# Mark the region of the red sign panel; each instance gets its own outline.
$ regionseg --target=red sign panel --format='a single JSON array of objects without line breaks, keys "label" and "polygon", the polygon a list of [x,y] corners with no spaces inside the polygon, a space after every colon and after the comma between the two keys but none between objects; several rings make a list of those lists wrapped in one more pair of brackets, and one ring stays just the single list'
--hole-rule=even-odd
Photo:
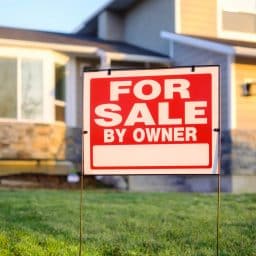
[{"label": "red sign panel", "polygon": [[84,130],[89,132],[84,137],[84,152],[85,174],[185,174],[208,174],[217,172],[218,135],[213,129],[219,129],[219,94],[218,75],[219,69],[216,65],[209,67],[197,67],[193,70],[186,68],[152,70],[112,71],[109,75],[108,71],[85,72],[84,97]]}]

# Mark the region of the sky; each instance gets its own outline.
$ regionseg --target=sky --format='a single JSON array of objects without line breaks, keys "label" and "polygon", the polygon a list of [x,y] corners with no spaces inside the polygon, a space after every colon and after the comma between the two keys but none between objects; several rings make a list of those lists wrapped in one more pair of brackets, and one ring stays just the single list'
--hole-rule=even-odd
[{"label": "sky", "polygon": [[66,33],[73,32],[87,19],[91,17],[96,11],[111,1],[109,0],[0,0],[0,26],[2,26],[31,29],[62,32]]},{"label": "sky", "polygon": [[[67,32],[67,33],[75,31],[85,20],[89,18],[99,9],[112,0],[0,0],[0,26],[4,26],[22,28],[41,30],[63,32]],[[243,9],[244,11],[248,10],[256,10],[256,0],[224,0],[223,2],[225,9]]]}]

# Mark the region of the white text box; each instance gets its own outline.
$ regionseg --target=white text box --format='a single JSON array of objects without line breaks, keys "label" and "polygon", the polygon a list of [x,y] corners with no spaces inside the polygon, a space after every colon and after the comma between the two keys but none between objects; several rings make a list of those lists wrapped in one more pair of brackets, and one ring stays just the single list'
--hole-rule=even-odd
[{"label": "white text box", "polygon": [[100,167],[135,167],[146,166],[151,167],[186,166],[205,166],[209,165],[209,145],[205,143],[194,143],[192,144],[158,144],[136,145],[97,145],[93,146],[93,167]]}]

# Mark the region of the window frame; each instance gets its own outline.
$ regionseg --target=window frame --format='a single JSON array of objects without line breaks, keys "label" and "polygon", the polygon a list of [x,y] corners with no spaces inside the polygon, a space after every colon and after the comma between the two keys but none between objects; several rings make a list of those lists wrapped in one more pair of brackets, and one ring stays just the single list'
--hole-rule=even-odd
[{"label": "window frame", "polygon": [[[0,117],[0,122],[9,122],[30,123],[34,123],[51,124],[56,122],[55,117],[55,93],[53,93],[55,89],[55,67],[54,69],[55,63],[62,65],[66,65],[68,61],[68,56],[55,52],[51,50],[35,49],[29,49],[18,47],[14,47],[0,46],[0,57],[5,58],[15,58],[17,65],[17,114],[16,118],[10,118]],[[42,118],[34,119],[26,119],[22,118],[22,112],[21,108],[22,100],[22,79],[21,75],[22,71],[22,59],[27,59],[34,60],[42,62],[42,98],[43,96],[42,103]]]},{"label": "window frame", "polygon": [[[217,33],[218,37],[226,39],[236,40],[245,41],[256,42],[256,33],[251,33],[235,31],[228,30],[224,30],[223,25],[223,10],[224,12],[223,4],[223,0],[217,0],[217,14],[216,12],[217,18]],[[252,13],[256,15],[256,11],[252,11],[247,13]],[[244,11],[240,13],[245,13]]]},{"label": "window frame", "polygon": [[[45,64],[43,59],[38,57],[28,56],[16,55],[8,56],[1,54],[0,53],[0,58],[10,58],[15,59],[16,63],[16,87],[17,91],[16,100],[17,101],[16,108],[16,118],[0,117],[0,122],[5,121],[9,122],[12,121],[33,123],[36,122],[46,122],[45,113],[45,85],[44,68]],[[22,89],[23,84],[22,83],[22,61],[24,60],[32,60],[38,61],[42,63],[42,89],[43,93],[42,98],[42,118],[29,119],[25,118],[22,117],[22,107],[21,107],[23,102]]]},{"label": "window frame", "polygon": [[[17,110],[18,100],[17,102],[18,88],[17,84],[18,82],[18,74],[17,65],[18,67],[17,62],[17,58],[9,56],[0,56],[0,60],[4,60],[4,61],[8,60],[9,61],[13,61],[14,67],[14,69],[16,76],[13,82],[15,83],[14,85],[16,86],[15,90],[15,94],[12,95],[15,97],[16,104],[15,105],[15,113],[17,117],[18,113]],[[0,115],[0,118],[7,119],[13,119],[13,117],[5,117]],[[12,88],[11,89],[12,91]]]},{"label": "window frame", "polygon": [[[67,59],[58,57],[60,58],[57,59],[59,60],[54,62],[54,121],[58,123],[65,123],[66,121],[66,106],[67,88]],[[56,84],[57,86],[56,77],[56,68],[57,66],[61,66],[64,67],[64,99],[60,99],[56,98]],[[64,120],[57,120],[57,107],[59,107],[63,108],[64,114]]]}]

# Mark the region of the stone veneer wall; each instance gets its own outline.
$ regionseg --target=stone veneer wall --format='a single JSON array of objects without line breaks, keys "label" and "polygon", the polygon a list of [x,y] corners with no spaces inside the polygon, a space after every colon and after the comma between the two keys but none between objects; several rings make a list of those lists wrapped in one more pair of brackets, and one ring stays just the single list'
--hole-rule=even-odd
[{"label": "stone veneer wall", "polygon": [[[1,165],[1,160],[53,160],[59,162],[68,161],[69,163],[76,164],[74,168],[79,168],[81,161],[81,155],[82,151],[81,142],[81,129],[67,127],[63,124],[39,124],[11,122],[2,122],[0,125],[0,167]],[[248,185],[251,180],[256,178],[256,131],[236,130],[232,131],[222,131],[222,146],[221,144],[222,153],[221,166],[222,174],[227,175],[231,174],[235,179],[231,178],[229,182],[223,187],[223,191],[242,191],[252,185]],[[189,187],[188,191],[193,191],[192,186],[195,183],[198,190],[198,183],[187,181],[180,184],[180,179],[183,177],[178,177],[179,186],[179,190],[185,190]],[[60,167],[52,165],[50,172],[56,171]],[[172,176],[172,186],[176,180]],[[65,169],[70,170],[70,165]],[[212,190],[215,191],[215,185],[214,185]],[[239,189],[234,188],[238,185]],[[253,186],[256,187],[252,181]]]},{"label": "stone veneer wall", "polygon": [[80,164],[81,164],[82,160],[82,140],[81,133],[82,135],[82,130],[81,128],[67,127],[66,134],[66,139],[65,137],[66,143],[66,159],[73,162],[73,163]]},{"label": "stone veneer wall", "polygon": [[[247,193],[256,192],[256,131],[234,130],[236,131],[222,131],[221,138],[221,172],[222,176],[221,181],[221,192]],[[198,192],[217,192],[217,177],[214,175],[171,175],[161,176],[157,175],[153,176],[147,175],[149,176],[129,176],[129,189],[132,191],[175,191]]]},{"label": "stone veneer wall", "polygon": [[232,174],[235,175],[256,175],[256,130],[236,130],[232,131]]},{"label": "stone veneer wall", "polygon": [[223,174],[228,175],[226,174],[239,175],[256,175],[256,130],[235,130],[231,131],[226,131],[222,132],[222,140],[221,147],[222,151],[221,158],[221,169]]},{"label": "stone veneer wall", "polygon": [[81,162],[81,129],[77,128],[68,128],[63,124],[35,124],[29,123],[7,122],[2,122],[0,125],[0,160],[69,160],[75,162]]},{"label": "stone veneer wall", "polygon": [[221,135],[221,173],[227,175],[231,174],[232,169],[231,171],[232,163],[231,164],[232,157],[232,140],[230,131],[223,131]]}]

